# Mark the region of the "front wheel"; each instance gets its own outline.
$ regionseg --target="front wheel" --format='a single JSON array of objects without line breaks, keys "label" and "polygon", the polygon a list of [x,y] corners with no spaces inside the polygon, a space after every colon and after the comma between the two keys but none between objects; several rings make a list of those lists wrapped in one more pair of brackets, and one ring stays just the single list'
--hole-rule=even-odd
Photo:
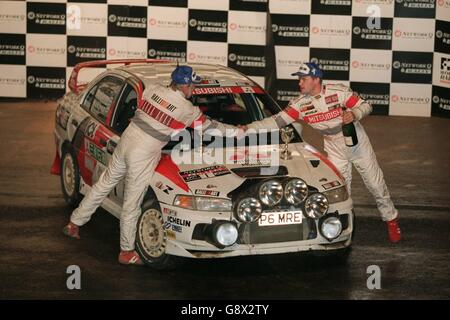
[{"label": "front wheel", "polygon": [[142,213],[137,222],[136,241],[136,248],[145,264],[157,270],[174,269],[179,262],[179,258],[171,255],[166,254],[167,240],[167,234],[164,228],[164,222],[162,214],[158,204],[154,201],[146,201],[142,206]]},{"label": "front wheel", "polygon": [[68,148],[64,148],[62,153],[61,168],[61,187],[64,197],[65,201],[71,206],[75,208],[78,205],[82,198],[82,196],[79,192],[80,186],[80,174],[76,158],[75,153]]}]

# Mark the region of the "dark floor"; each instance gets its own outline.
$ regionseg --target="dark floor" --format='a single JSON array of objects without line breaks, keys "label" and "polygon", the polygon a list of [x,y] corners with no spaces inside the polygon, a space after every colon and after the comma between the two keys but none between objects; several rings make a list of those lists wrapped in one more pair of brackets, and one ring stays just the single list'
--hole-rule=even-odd
[{"label": "dark floor", "polygon": [[[450,120],[438,118],[396,117],[371,116],[363,121],[378,157],[394,202],[400,211],[404,240],[398,245],[388,244],[385,228],[380,219],[373,200],[356,172],[352,189],[357,215],[357,229],[352,252],[346,261],[302,254],[292,254],[198,261],[188,260],[181,269],[161,273],[147,268],[124,267],[117,264],[119,229],[116,219],[101,209],[82,230],[83,240],[72,241],[63,237],[60,232],[71,211],[62,199],[58,177],[48,174],[54,155],[53,125],[55,103],[34,102],[20,103],[0,103],[0,151],[0,252],[0,299],[256,299],[450,299],[450,293],[450,172]],[[81,268],[81,290],[68,290],[66,286],[67,267],[74,264]],[[366,285],[369,275],[366,270],[371,264],[381,267],[381,289],[369,290]],[[305,140],[321,149],[321,138],[309,128],[304,128]]]}]

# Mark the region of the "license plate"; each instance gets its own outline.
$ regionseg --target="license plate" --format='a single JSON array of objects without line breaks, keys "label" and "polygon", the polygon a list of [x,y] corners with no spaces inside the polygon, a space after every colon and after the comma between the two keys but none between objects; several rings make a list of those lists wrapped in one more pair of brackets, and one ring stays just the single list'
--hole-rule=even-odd
[{"label": "license plate", "polygon": [[269,226],[282,225],[301,224],[303,215],[301,211],[291,212],[263,212],[258,222],[258,226]]}]

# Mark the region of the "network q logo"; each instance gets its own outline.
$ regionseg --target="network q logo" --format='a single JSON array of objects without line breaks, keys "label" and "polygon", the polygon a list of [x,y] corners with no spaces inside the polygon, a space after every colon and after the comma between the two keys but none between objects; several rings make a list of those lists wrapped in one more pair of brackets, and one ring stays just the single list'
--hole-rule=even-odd
[{"label": "network q logo", "polygon": [[400,99],[399,98],[397,95],[393,95],[391,99],[393,103],[394,102],[395,103],[396,102]]},{"label": "network q logo", "polygon": [[277,32],[279,28],[278,29],[278,25],[274,24],[272,24],[272,32]]},{"label": "network q logo", "polygon": [[443,34],[444,33],[440,30],[437,30],[436,33],[436,37],[438,38],[442,38]]},{"label": "network q logo", "polygon": [[29,20],[34,20],[35,18],[35,13],[31,11],[32,12],[29,12],[27,16]]},{"label": "network q logo", "polygon": [[392,66],[394,67],[392,68],[399,69],[401,67],[401,63],[398,61],[394,61]]},{"label": "network q logo", "polygon": [[76,49],[75,46],[72,45],[68,47],[68,52],[72,54],[75,53]]},{"label": "network q logo", "polygon": [[197,25],[197,20],[195,19],[190,19],[189,22],[189,26],[194,27],[198,26]]},{"label": "network q logo", "polygon": [[318,65],[319,64],[319,60],[316,58],[314,57],[310,59],[311,62],[317,64]]},{"label": "network q logo", "polygon": [[236,61],[237,57],[236,54],[232,53],[231,54],[230,53],[228,57],[229,59],[229,60],[233,62]]},{"label": "network q logo", "polygon": [[112,14],[113,15],[110,15],[108,20],[112,23],[114,23],[118,20],[117,19],[116,15]]},{"label": "network q logo", "polygon": [[361,28],[357,26],[353,28],[353,33],[357,35],[361,33]]},{"label": "network q logo", "polygon": [[352,62],[352,67],[354,68],[358,68],[359,66],[359,62],[355,60],[355,61]]},{"label": "network q logo", "polygon": [[149,52],[149,56],[154,57],[156,56],[156,50],[154,49],[150,49]]},{"label": "network q logo", "polygon": [[433,96],[432,100],[434,104],[435,103],[436,104],[440,102],[440,100],[439,96],[435,96],[437,95]]},{"label": "network q logo", "polygon": [[34,76],[30,76],[27,78],[27,82],[30,84],[36,83],[35,82],[35,77]]}]

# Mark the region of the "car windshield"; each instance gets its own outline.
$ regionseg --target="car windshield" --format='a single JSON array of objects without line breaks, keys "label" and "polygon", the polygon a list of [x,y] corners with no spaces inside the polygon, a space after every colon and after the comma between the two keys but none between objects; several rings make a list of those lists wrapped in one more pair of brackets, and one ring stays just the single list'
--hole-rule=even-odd
[{"label": "car windshield", "polygon": [[[255,121],[264,119],[277,113],[281,110],[277,104],[265,93],[260,89],[261,93],[232,92],[240,90],[233,90],[221,87],[216,90],[197,90],[197,94],[195,92],[191,100],[194,105],[198,106],[203,113],[210,118],[223,123],[233,125],[245,125]],[[237,141],[235,138],[234,145],[262,145],[283,143],[278,130],[274,130],[273,134],[257,134],[247,136],[244,141]],[[221,146],[225,147],[225,142],[230,143],[230,138],[226,139],[222,137],[211,136],[206,133],[202,141],[205,146],[213,142],[215,147]],[[173,137],[172,141],[168,143],[164,149],[171,149],[180,142],[182,133],[178,135]],[[295,129],[292,142],[300,142],[302,141],[300,136]],[[191,134],[192,139],[194,136],[194,130],[188,128]],[[198,94],[200,92],[207,92],[210,94]],[[222,139],[223,143],[218,143],[218,139]]]}]

